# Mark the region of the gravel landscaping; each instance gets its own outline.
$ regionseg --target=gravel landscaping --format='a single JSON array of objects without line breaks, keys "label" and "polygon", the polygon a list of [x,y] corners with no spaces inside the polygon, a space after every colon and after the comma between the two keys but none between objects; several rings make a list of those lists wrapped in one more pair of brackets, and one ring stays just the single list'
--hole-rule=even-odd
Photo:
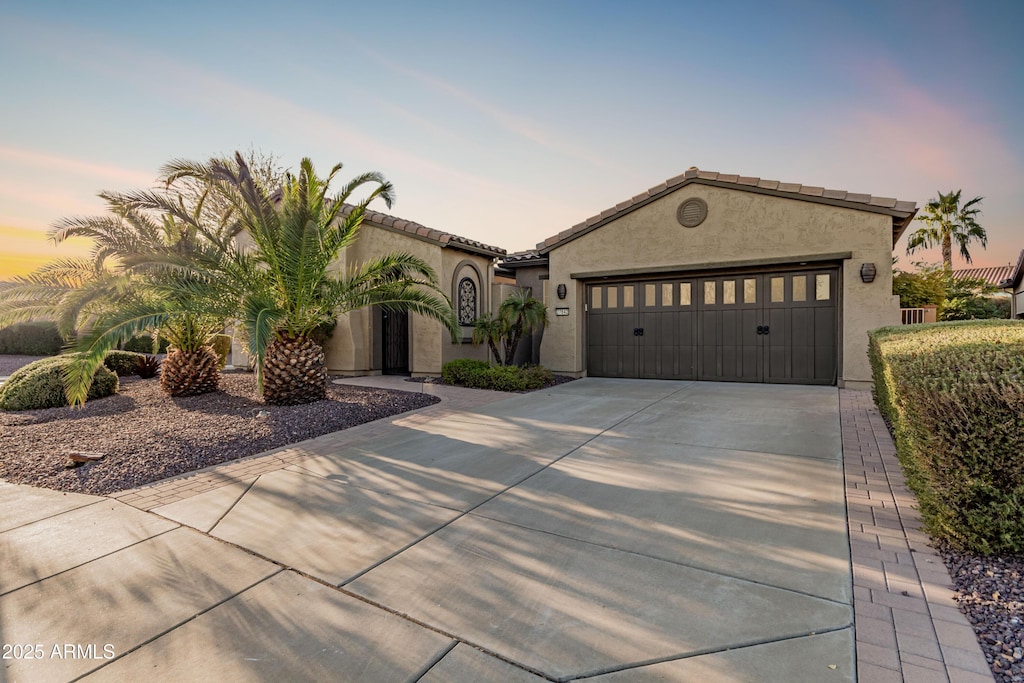
[{"label": "gravel landscaping", "polygon": [[[88,402],[82,409],[60,408],[0,413],[0,479],[64,491],[105,494],[134,487],[436,403],[441,399],[428,394],[329,384],[327,400],[296,406],[267,406],[258,399],[253,373],[222,373],[221,391],[192,397],[172,399],[162,392],[157,379],[122,378],[118,395]],[[70,451],[105,454],[102,460],[70,469],[65,467]]]},{"label": "gravel landscaping", "polygon": [[956,587],[956,599],[972,624],[997,683],[1024,683],[1024,558],[990,557],[957,554],[947,549],[939,549]]}]

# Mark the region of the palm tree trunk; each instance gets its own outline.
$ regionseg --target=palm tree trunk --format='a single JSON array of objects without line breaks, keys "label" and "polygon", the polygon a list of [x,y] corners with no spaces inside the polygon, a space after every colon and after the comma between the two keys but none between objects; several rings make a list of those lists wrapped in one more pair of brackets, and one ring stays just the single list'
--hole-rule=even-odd
[{"label": "palm tree trunk", "polygon": [[499,349],[494,339],[492,338],[488,338],[488,345],[495,361],[496,365],[501,365],[501,358]]},{"label": "palm tree trunk", "polygon": [[321,346],[309,337],[283,335],[276,338],[268,345],[263,365],[263,397],[266,403],[274,405],[292,405],[317,401],[325,398],[327,381],[325,355]]},{"label": "palm tree trunk", "polygon": [[942,236],[942,256],[944,269],[948,271],[952,270],[952,253],[951,236],[948,232]]}]

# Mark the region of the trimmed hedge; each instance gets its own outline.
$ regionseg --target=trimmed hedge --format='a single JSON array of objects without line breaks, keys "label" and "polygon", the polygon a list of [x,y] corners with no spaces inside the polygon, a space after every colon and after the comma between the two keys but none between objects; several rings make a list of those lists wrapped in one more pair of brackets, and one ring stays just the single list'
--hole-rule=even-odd
[{"label": "trimmed hedge", "polygon": [[27,322],[15,324],[0,330],[0,354],[18,354],[36,356],[53,356],[59,354],[64,342],[58,331],[55,324],[51,322]]},{"label": "trimmed hedge", "polygon": [[502,391],[521,391],[538,389],[552,382],[554,377],[550,370],[542,366],[489,366],[488,362],[469,359],[457,359],[444,364],[442,371],[442,377],[446,383],[469,387]]},{"label": "trimmed hedge", "polygon": [[972,321],[882,328],[869,333],[875,400],[893,428],[898,454],[910,486],[917,495],[928,532],[957,549],[980,553],[1024,553],[1024,323],[1007,321]]},{"label": "trimmed hedge", "polygon": [[[36,361],[17,370],[0,388],[0,410],[23,410],[67,406],[63,380],[64,370],[73,359],[69,354]],[[117,375],[101,364],[96,370],[87,396],[87,400],[105,397],[117,393],[118,381]]]},{"label": "trimmed hedge", "polygon": [[139,364],[140,359],[145,358],[145,354],[127,351],[111,350],[106,353],[103,363],[108,369],[116,373],[119,377],[128,376],[132,376],[138,374]]}]

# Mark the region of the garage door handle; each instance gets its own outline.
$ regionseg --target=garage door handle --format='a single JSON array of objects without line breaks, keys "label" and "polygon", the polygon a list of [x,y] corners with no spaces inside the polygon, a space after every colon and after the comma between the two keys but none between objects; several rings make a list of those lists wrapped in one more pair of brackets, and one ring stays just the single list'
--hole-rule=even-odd
[{"label": "garage door handle", "polygon": [[765,335],[769,334],[769,326],[765,325],[758,325],[757,328],[757,335]]},{"label": "garage door handle", "polygon": [[633,332],[634,336],[644,336],[644,328],[634,328]]}]

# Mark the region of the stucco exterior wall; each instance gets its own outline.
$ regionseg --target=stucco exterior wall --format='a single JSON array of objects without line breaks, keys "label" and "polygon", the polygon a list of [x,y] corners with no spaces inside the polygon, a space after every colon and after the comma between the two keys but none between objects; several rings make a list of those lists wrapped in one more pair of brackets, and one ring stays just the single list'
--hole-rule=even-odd
[{"label": "stucco exterior wall", "polygon": [[[572,307],[570,316],[552,317],[541,347],[541,362],[559,373],[582,374],[584,369],[585,282],[570,276],[575,273],[679,267],[746,262],[755,259],[798,259],[819,254],[853,253],[842,265],[840,383],[852,385],[870,381],[870,368],[866,357],[868,330],[900,322],[899,309],[893,302],[891,257],[892,247],[891,218],[885,215],[693,183],[550,251],[548,289],[566,284],[568,297],[558,305]],[[696,228],[683,228],[676,219],[676,210],[686,198],[701,197],[708,205],[708,217]],[[862,263],[873,262],[878,270],[875,280],[867,285],[860,280],[859,269]]]},{"label": "stucco exterior wall", "polygon": [[[493,258],[422,240],[407,234],[363,222],[356,242],[341,256],[333,267],[340,274],[387,253],[409,253],[425,261],[436,271],[441,292],[455,305],[458,282],[468,276],[477,286],[478,312],[485,311],[490,304],[490,284],[493,278]],[[374,333],[374,324],[380,324],[379,317],[371,308],[340,315],[334,333],[325,346],[328,371],[348,375],[378,374],[381,370],[380,335]],[[443,363],[455,358],[465,357],[486,359],[486,349],[470,344],[471,326],[463,329],[465,342],[453,342],[448,331],[438,321],[414,314],[409,317],[409,370],[415,376],[440,374]]]},{"label": "stucco exterior wall", "polygon": [[[442,270],[439,274],[441,283],[457,314],[459,305],[459,284],[465,277],[473,281],[476,287],[477,301],[475,313],[476,318],[489,311],[492,305],[493,259],[453,248],[442,249]],[[454,343],[447,332],[443,332],[444,338],[441,347],[441,364],[457,358],[470,358],[480,360],[487,360],[487,345],[475,345],[471,342],[473,325],[462,325],[460,338]]]}]

